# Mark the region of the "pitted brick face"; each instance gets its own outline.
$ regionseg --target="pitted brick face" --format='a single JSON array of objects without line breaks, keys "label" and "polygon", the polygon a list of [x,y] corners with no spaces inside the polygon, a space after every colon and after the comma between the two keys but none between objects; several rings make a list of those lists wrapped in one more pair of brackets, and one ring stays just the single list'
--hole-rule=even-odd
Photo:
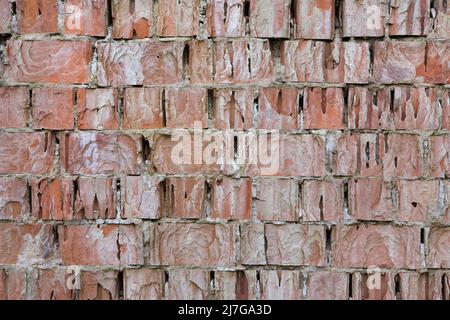
[{"label": "pitted brick face", "polygon": [[0,0],[0,299],[75,300],[240,300],[244,299],[351,300],[450,299],[450,3],[445,0],[69,0]]}]

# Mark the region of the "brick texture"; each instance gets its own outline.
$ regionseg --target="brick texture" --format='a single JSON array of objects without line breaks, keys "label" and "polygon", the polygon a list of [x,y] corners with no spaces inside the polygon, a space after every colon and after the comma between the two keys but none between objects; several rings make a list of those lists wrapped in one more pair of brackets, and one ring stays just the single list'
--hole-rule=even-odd
[{"label": "brick texture", "polygon": [[279,299],[308,300],[450,300],[450,3],[445,0],[69,0],[0,0],[0,300],[77,300],[256,300]]}]

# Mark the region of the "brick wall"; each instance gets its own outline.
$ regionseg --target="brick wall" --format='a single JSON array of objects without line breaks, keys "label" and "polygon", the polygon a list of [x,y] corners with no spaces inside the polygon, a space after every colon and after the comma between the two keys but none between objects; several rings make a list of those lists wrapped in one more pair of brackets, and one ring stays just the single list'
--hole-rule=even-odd
[{"label": "brick wall", "polygon": [[[183,0],[64,0],[0,0],[0,271],[0,299],[450,299],[450,3],[444,0]],[[220,164],[200,162],[177,164],[173,161],[173,134],[180,131],[194,136],[200,127],[208,137],[221,132],[231,139],[234,162]],[[260,163],[239,162],[240,148],[248,152],[253,142],[251,135],[261,136],[268,130],[277,133],[279,162],[274,171],[263,171]]]}]

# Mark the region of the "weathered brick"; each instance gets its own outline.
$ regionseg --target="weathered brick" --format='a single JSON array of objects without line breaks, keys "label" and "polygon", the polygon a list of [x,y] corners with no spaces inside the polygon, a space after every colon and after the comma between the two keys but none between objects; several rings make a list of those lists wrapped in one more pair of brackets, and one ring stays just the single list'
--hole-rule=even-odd
[{"label": "weathered brick", "polygon": [[[384,134],[368,133],[360,134],[359,156],[360,160],[359,168],[360,167],[360,176],[382,176],[383,172],[384,158],[395,163],[386,162],[389,173],[392,170],[397,170],[397,167],[401,165],[397,160],[391,158],[387,158],[386,151],[392,151],[388,154],[392,157],[402,156],[401,151],[402,146],[398,141],[402,139],[406,140],[410,137],[404,136],[395,136],[396,138],[389,139],[395,144],[392,146],[386,142],[386,138]],[[397,172],[401,172],[402,168],[401,168],[391,174],[391,176],[396,176]],[[397,147],[397,150],[390,150],[390,147]],[[395,169],[391,169],[392,165]],[[385,146],[389,146],[389,148]]]},{"label": "weathered brick", "polygon": [[261,290],[261,299],[266,300],[302,300],[302,283],[300,283],[300,275],[299,271],[287,270],[262,270],[260,274]]},{"label": "weathered brick", "polygon": [[384,30],[385,4],[382,0],[364,0],[360,1],[344,0],[342,5],[343,29],[343,37],[380,37],[384,36]]},{"label": "weathered brick", "polygon": [[11,268],[9,269],[0,269],[0,300],[24,300],[26,297],[26,271],[20,270]]},{"label": "weathered brick", "polygon": [[32,299],[37,300],[71,300],[73,297],[73,292],[68,288],[67,284],[70,279],[69,278],[70,275],[65,268],[60,268],[56,269],[37,269],[33,270],[29,276],[30,288],[31,293],[30,294]]},{"label": "weathered brick", "polygon": [[150,261],[151,264],[176,266],[199,266],[232,267],[236,261],[235,229],[233,225],[213,224],[186,224],[164,223],[152,226]]},{"label": "weathered brick", "polygon": [[257,296],[257,288],[256,270],[247,270],[245,271],[239,271],[233,272],[223,271],[215,272],[215,280],[216,284],[215,288],[215,297],[220,300],[255,300]]},{"label": "weathered brick", "polygon": [[185,60],[184,63],[185,79],[190,81],[191,84],[209,84],[213,82],[213,72],[214,74],[213,65],[213,42],[208,40],[202,41],[193,40],[188,42],[184,50],[184,56]]},{"label": "weathered brick", "polygon": [[158,36],[196,36],[199,31],[199,20],[200,0],[186,0],[184,1],[170,0],[159,2],[157,14],[158,15],[157,32]]},{"label": "weathered brick", "polygon": [[83,35],[103,37],[106,36],[107,30],[107,9],[108,4],[106,0],[68,0],[65,2],[64,31],[65,34]]},{"label": "weathered brick", "polygon": [[11,31],[11,22],[12,18],[11,9],[11,5],[10,0],[0,0],[0,34],[4,34],[12,32]]},{"label": "weathered brick", "polygon": [[258,180],[256,184],[256,211],[258,219],[266,221],[297,221],[299,218],[299,186],[296,181],[288,179],[280,179],[264,178]]},{"label": "weathered brick", "polygon": [[30,212],[29,193],[30,192],[28,186],[27,181],[23,179],[6,177],[2,177],[0,180],[0,220],[17,220],[26,219],[29,215]]},{"label": "weathered brick", "polygon": [[130,39],[135,38],[142,39],[151,36],[153,21],[152,12],[153,14],[153,1],[149,0],[137,0],[139,1],[131,0],[112,0],[112,11],[113,25],[112,34],[114,39]]},{"label": "weathered brick", "polygon": [[252,213],[252,181],[248,178],[235,179],[226,177],[219,177],[212,180],[211,191],[211,218],[215,218],[233,220],[250,220]]},{"label": "weathered brick", "polygon": [[74,94],[72,89],[64,88],[37,88],[32,90],[32,107],[33,129],[48,129],[55,130],[74,129]]},{"label": "weathered brick", "polygon": [[295,130],[299,128],[299,113],[298,109],[299,105],[299,93],[298,89],[292,88],[265,88],[260,90],[259,95],[259,101],[258,106],[259,108],[258,115],[259,113],[258,128],[263,129]]},{"label": "weathered brick", "polygon": [[385,155],[383,159],[383,168],[385,177],[398,177],[407,178],[420,177],[422,174],[422,144],[419,136],[409,135],[396,135],[392,134],[387,136],[386,140]]},{"label": "weathered brick", "polygon": [[448,249],[448,245],[450,242],[450,227],[445,227],[443,228],[431,228],[428,238],[428,243],[429,251],[427,257],[427,266],[431,268],[449,268],[450,264],[450,253]]},{"label": "weathered brick", "polygon": [[308,274],[307,283],[307,298],[311,300],[347,300],[349,295],[348,278],[348,273],[329,271],[318,271],[313,273]]},{"label": "weathered brick", "polygon": [[61,142],[61,162],[65,172],[75,174],[103,174],[120,173],[135,174],[140,172],[142,162],[140,157],[141,147],[141,142],[138,135],[113,134],[109,134],[86,132],[80,132],[78,133],[67,133],[60,136]]},{"label": "weathered brick", "polygon": [[337,267],[349,267],[362,268],[374,266],[390,268],[403,268],[414,269],[420,267],[420,229],[416,227],[412,227],[406,226],[400,227],[389,225],[357,225],[355,226],[337,226],[332,233],[332,248],[333,264]]},{"label": "weathered brick", "polygon": [[368,269],[367,272],[354,272],[352,275],[352,300],[392,300],[396,299],[395,285],[395,278],[392,272],[382,272],[375,268],[373,269]]},{"label": "weathered brick", "polygon": [[33,40],[11,40],[7,42],[6,52],[8,59],[8,63],[5,68],[4,80],[11,82],[44,83],[73,83],[75,84],[86,83],[90,81],[89,67],[93,53],[91,44],[87,41]]},{"label": "weathered brick", "polygon": [[291,224],[281,225],[265,224],[265,236],[267,240],[267,247],[266,251],[268,265],[300,266],[307,265],[322,266],[326,265],[325,240],[325,227],[320,225],[313,225]]},{"label": "weathered brick", "polygon": [[436,217],[440,215],[439,200],[439,180],[430,180],[426,181],[418,180],[413,181],[403,180],[396,180],[396,188],[398,192],[399,213],[397,219],[403,221],[413,221],[426,222],[433,217]]},{"label": "weathered brick", "polygon": [[340,176],[345,176],[354,175],[358,168],[358,155],[360,135],[358,134],[352,133],[350,134],[344,134],[336,136],[331,136],[329,141],[332,143],[333,149],[331,160],[331,165],[333,174]]},{"label": "weathered brick", "polygon": [[245,36],[245,27],[244,6],[244,0],[207,0],[206,17],[207,15],[206,24],[208,35],[212,37],[241,37]]},{"label": "weathered brick", "polygon": [[389,21],[389,34],[392,36],[416,36],[425,35],[425,31],[430,15],[430,0],[407,0],[405,1],[394,1],[389,4],[389,10],[390,14]]},{"label": "weathered brick", "polygon": [[118,282],[118,271],[82,271],[80,279],[80,287],[79,294],[80,300],[117,300],[119,296],[119,291],[120,286]]},{"label": "weathered brick", "polygon": [[163,127],[162,93],[162,91],[158,88],[126,88],[124,96],[123,113],[123,120],[122,127],[125,129],[155,129]]},{"label": "weathered brick", "polygon": [[308,88],[304,90],[304,100],[305,102],[303,107],[304,113],[304,129],[344,129],[344,108],[345,104],[342,88],[329,88],[325,89],[319,88]]},{"label": "weathered brick", "polygon": [[212,106],[213,106],[213,123],[215,128],[220,130],[231,129],[241,129],[245,130],[253,127],[253,114],[255,95],[254,90],[238,89],[239,90],[223,89],[214,90]]},{"label": "weathered brick", "polygon": [[163,195],[163,187],[161,179],[157,177],[150,176],[144,175],[146,176],[126,176],[121,182],[122,198],[122,218],[157,219],[162,217],[164,208]]},{"label": "weathered brick", "polygon": [[73,186],[73,180],[66,178],[58,178],[56,179],[52,179],[34,180],[32,184],[32,215],[35,220],[72,220],[73,216],[74,191]]},{"label": "weathered brick", "polygon": [[190,88],[170,88],[165,90],[165,103],[167,119],[167,128],[192,128],[197,124],[201,125],[202,128],[207,127],[208,118],[207,105],[207,99],[208,95],[206,89]]},{"label": "weathered brick", "polygon": [[12,223],[0,223],[0,264],[11,264],[26,265],[41,264],[51,260],[54,254],[56,240],[52,225],[46,224],[30,224],[20,225]]},{"label": "weathered brick", "polygon": [[23,128],[27,126],[28,120],[29,96],[29,92],[27,88],[21,87],[0,87],[0,128]]},{"label": "weathered brick", "polygon": [[29,174],[42,174],[49,173],[53,167],[53,161],[55,150],[55,138],[53,134],[41,132],[35,132],[31,133],[27,132],[13,133],[0,132],[0,141],[4,141],[0,145],[0,174],[26,173]]},{"label": "weathered brick", "polygon": [[169,278],[167,299],[172,300],[207,300],[209,293],[209,284],[210,282],[208,270],[196,269],[171,269],[168,274]]},{"label": "weathered brick", "polygon": [[129,269],[125,270],[124,275],[124,298],[127,300],[160,300],[163,298],[164,286],[164,274],[162,270],[150,269],[143,269]]},{"label": "weathered brick", "polygon": [[116,216],[114,199],[115,200],[113,185],[113,179],[111,178],[98,177],[92,178],[85,178],[79,177],[74,183],[75,202],[74,205],[74,219],[86,219],[90,220],[95,219],[114,219]]},{"label": "weathered brick", "polygon": [[66,265],[72,265],[99,266],[108,265],[112,266],[127,265],[143,264],[143,245],[141,235],[138,231],[138,227],[134,225],[113,225],[62,225],[58,226],[58,234],[60,241],[60,250],[62,262]]},{"label": "weathered brick", "polygon": [[[450,64],[447,62],[450,61],[450,41],[446,41],[442,42],[427,42],[426,44],[425,51],[426,55],[425,60],[425,69],[423,77],[424,81],[422,82],[437,84],[450,84]],[[421,78],[417,79],[421,81]]]},{"label": "weathered brick", "polygon": [[273,60],[268,40],[258,39],[242,40],[221,41],[215,42],[215,75],[214,79],[216,83],[258,83],[260,84],[269,83],[273,80],[274,72]]},{"label": "weathered brick", "polygon": [[444,90],[441,95],[441,96],[438,97],[438,103],[440,103],[443,111],[442,118],[442,129],[449,130],[450,130],[450,99],[449,90]]},{"label": "weathered brick", "polygon": [[302,203],[302,216],[304,221],[317,221],[338,222],[343,220],[344,200],[344,186],[343,181],[339,180],[328,181],[308,180],[303,182],[301,186],[302,196],[301,195]]},{"label": "weathered brick", "polygon": [[294,8],[294,14],[293,18],[295,22],[296,29],[295,38],[325,40],[330,40],[334,37],[335,13],[335,0],[292,0]]},{"label": "weathered brick", "polygon": [[205,188],[206,184],[205,179],[201,177],[196,177],[194,178],[168,178],[166,181],[166,190],[168,206],[168,216],[175,218],[186,218],[191,219],[202,218],[205,213],[205,206],[206,192]]},{"label": "weathered brick", "polygon": [[250,4],[249,13],[250,13],[249,20],[250,36],[255,37],[264,37],[285,38],[289,37],[290,25],[290,0],[250,0]]},{"label": "weathered brick", "polygon": [[430,175],[434,177],[450,177],[450,135],[443,135],[441,136],[431,136],[430,138],[429,167]]},{"label": "weathered brick", "polygon": [[58,31],[58,16],[58,4],[57,0],[44,0],[38,1],[16,0],[17,24],[18,34],[35,33],[54,33]]},{"label": "weathered brick", "polygon": [[113,130],[119,128],[118,101],[118,94],[116,90],[112,89],[102,89],[78,89],[77,94],[77,104],[78,128],[84,130],[84,129],[103,130]]},{"label": "weathered brick", "polygon": [[264,223],[258,223],[248,222],[250,223],[241,224],[240,229],[240,262],[245,265],[265,265],[266,263],[264,231]]},{"label": "weathered brick", "polygon": [[183,42],[159,42],[148,41],[144,42],[137,42],[121,43],[115,42],[98,44],[98,53],[99,61],[97,78],[100,86],[145,85],[154,84],[173,84],[181,82],[183,75],[183,52],[184,46]]},{"label": "weathered brick", "polygon": [[441,39],[449,39],[448,35],[450,31],[450,6],[448,6],[446,0],[435,0],[432,3],[431,13],[432,11],[435,15],[435,17],[432,24],[431,22],[430,25],[429,36],[434,38]]}]

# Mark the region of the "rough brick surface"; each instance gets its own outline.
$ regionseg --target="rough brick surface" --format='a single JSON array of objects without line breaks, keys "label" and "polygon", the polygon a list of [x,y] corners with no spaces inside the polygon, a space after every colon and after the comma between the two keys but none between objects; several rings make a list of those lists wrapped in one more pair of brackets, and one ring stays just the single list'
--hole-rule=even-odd
[{"label": "rough brick surface", "polygon": [[77,300],[107,300],[236,299],[361,300],[450,299],[450,4],[447,0],[36,0],[0,0],[0,299]]}]

